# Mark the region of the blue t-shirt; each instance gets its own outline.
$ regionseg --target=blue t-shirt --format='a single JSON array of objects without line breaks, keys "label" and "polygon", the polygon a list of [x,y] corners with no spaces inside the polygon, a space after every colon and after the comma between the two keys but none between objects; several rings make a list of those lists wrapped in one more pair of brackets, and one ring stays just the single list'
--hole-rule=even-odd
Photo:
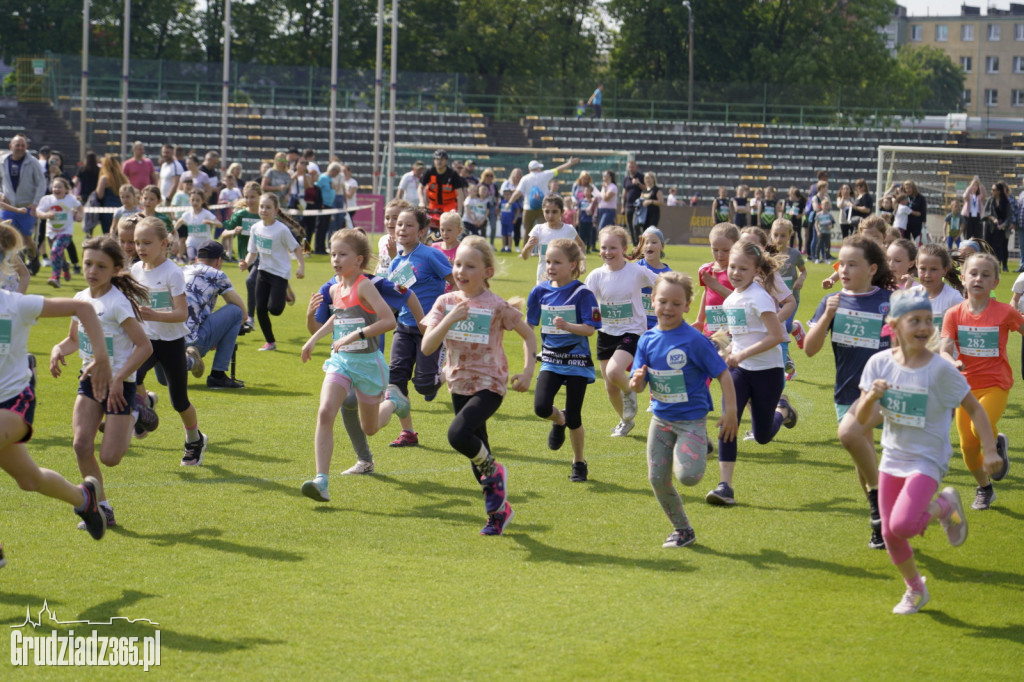
[{"label": "blue t-shirt", "polygon": [[[653,329],[657,324],[657,318],[653,313],[653,305],[651,295],[654,287],[643,287],[641,290],[643,304],[647,313],[647,329]],[[641,258],[636,264],[643,266],[657,274],[670,271],[670,266],[664,265],[660,268],[656,268],[647,263],[645,259]]]},{"label": "blue t-shirt", "polygon": [[708,387],[708,379],[720,376],[728,368],[712,343],[699,332],[684,321],[679,327],[669,331],[664,331],[654,328],[644,333],[639,340],[633,362],[633,369],[648,366],[647,381],[652,389],[652,402],[654,415],[667,421],[683,421],[703,419],[714,407]]},{"label": "blue t-shirt", "polygon": [[[452,267],[446,256],[439,250],[419,243],[410,253],[400,253],[392,261],[389,268],[389,273],[394,273],[408,260],[417,279],[410,288],[417,296],[424,311],[429,311],[438,297],[444,293],[446,277],[452,273]],[[417,325],[407,306],[403,305],[398,316],[398,323],[412,327]]]},{"label": "blue t-shirt", "polygon": [[850,405],[860,397],[859,383],[862,372],[868,360],[879,351],[890,349],[892,336],[884,318],[889,314],[891,291],[875,287],[872,291],[861,294],[835,293],[823,298],[810,321],[810,325],[814,326],[824,313],[828,299],[833,296],[840,296],[840,305],[830,326],[832,344],[836,367],[834,398],[835,404]]},{"label": "blue t-shirt", "polygon": [[522,209],[522,204],[520,200],[514,202],[510,202],[505,199],[500,199],[500,218],[502,226],[512,230],[517,212]]},{"label": "blue t-shirt", "polygon": [[527,303],[527,322],[532,326],[541,326],[541,371],[548,371],[567,376],[584,376],[591,384],[595,379],[595,372],[590,349],[589,338],[555,329],[543,323],[559,315],[573,324],[587,324],[597,329],[601,329],[600,310],[594,293],[578,280],[573,280],[561,288],[548,281],[539,284],[530,293]]},{"label": "blue t-shirt", "polygon": [[597,106],[601,106],[602,102],[603,93],[601,89],[596,89],[593,95],[593,104]]}]

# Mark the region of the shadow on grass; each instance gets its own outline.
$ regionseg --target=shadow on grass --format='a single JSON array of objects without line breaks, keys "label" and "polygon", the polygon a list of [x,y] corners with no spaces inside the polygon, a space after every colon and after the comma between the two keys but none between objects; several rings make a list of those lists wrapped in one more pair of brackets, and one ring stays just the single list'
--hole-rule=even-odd
[{"label": "shadow on grass", "polygon": [[998,570],[988,568],[980,569],[948,563],[920,550],[915,550],[915,557],[918,563],[925,567],[943,581],[956,582],[963,582],[996,585],[1012,588],[1018,591],[1024,591],[1024,573]]},{"label": "shadow on grass", "polygon": [[[455,498],[464,500],[463,504],[482,503],[482,492],[479,484],[475,481],[471,469],[466,468],[466,487],[449,486],[433,480],[414,480],[390,476],[383,474],[375,474],[373,478],[392,485],[409,494],[430,499],[439,498],[448,499]],[[510,493],[513,503],[543,497],[529,490],[524,491],[516,489]]]},{"label": "shadow on grass", "polygon": [[636,488],[623,486],[617,483],[608,482],[593,478],[589,478],[588,482],[585,485],[585,489],[590,492],[605,494],[631,494],[640,495],[646,498],[652,497],[653,493],[650,487]]},{"label": "shadow on grass", "polygon": [[705,545],[698,544],[691,547],[692,552],[711,555],[746,563],[755,569],[764,570],[773,570],[781,568],[791,568],[820,571],[855,578],[865,578],[879,580],[891,580],[891,574],[876,573],[862,568],[807,557],[793,556],[778,550],[762,549],[757,553],[728,552],[714,549]]},{"label": "shadow on grass", "polygon": [[995,626],[980,626],[971,624],[938,610],[925,609],[921,613],[930,617],[939,624],[968,631],[960,634],[969,637],[989,639],[1000,639],[1019,644],[1024,644],[1024,622],[1013,625]]},{"label": "shadow on grass", "polygon": [[[184,467],[174,471],[182,480],[191,484],[230,484],[247,486],[261,492],[271,492],[288,495],[294,497],[300,497],[301,493],[298,487],[285,485],[281,483],[258,477],[240,475],[222,466],[214,464],[204,464],[198,468],[192,467]],[[201,476],[201,472],[210,472],[213,476]]]},{"label": "shadow on grass", "polygon": [[639,569],[643,570],[681,573],[682,572],[695,572],[697,568],[679,561],[680,553],[673,553],[664,559],[649,559],[564,549],[552,546],[535,539],[528,533],[516,531],[514,526],[506,537],[519,545],[529,553],[525,560],[533,562],[545,562],[560,563],[576,567],[586,565],[616,566],[631,570]]},{"label": "shadow on grass", "polygon": [[[247,397],[250,396],[266,396],[285,397],[308,396],[312,394],[309,392],[292,391],[279,388],[276,388],[277,384],[270,384],[262,386],[255,386],[254,384],[247,382],[245,387],[241,389],[235,389],[239,395]],[[219,392],[223,395],[223,391]],[[214,391],[210,390],[211,394]]]},{"label": "shadow on grass", "polygon": [[145,540],[159,547],[173,547],[179,545],[192,545],[196,547],[245,556],[255,559],[286,562],[299,562],[305,560],[305,556],[292,552],[264,547],[246,545],[222,539],[223,531],[215,528],[202,528],[179,533],[167,533],[145,534],[129,530],[119,525],[107,530],[132,539]]},{"label": "shadow on grass", "polygon": [[[211,440],[207,452],[215,457],[222,454],[250,461],[269,463],[285,463],[292,462],[295,460],[282,457],[277,457],[258,454],[255,450],[248,446],[252,441],[247,439],[231,438],[224,440]],[[238,443],[239,447],[229,447]]]},{"label": "shadow on grass", "polygon": [[848,506],[852,498],[836,496],[829,500],[823,500],[806,503],[799,507],[792,507],[750,504],[745,501],[742,506],[765,511],[788,512],[796,512],[801,513],[806,512],[840,514],[861,517],[867,517],[869,509],[866,502],[859,506]]}]

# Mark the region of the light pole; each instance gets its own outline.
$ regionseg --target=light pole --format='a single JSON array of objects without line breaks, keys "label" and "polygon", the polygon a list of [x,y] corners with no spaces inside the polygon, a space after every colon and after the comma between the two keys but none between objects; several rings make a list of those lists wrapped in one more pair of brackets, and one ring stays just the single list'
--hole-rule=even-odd
[{"label": "light pole", "polygon": [[693,99],[694,77],[694,47],[693,43],[694,37],[693,10],[690,0],[684,0],[682,4],[688,11],[688,38],[687,42],[688,48],[688,120],[692,121],[693,115]]}]

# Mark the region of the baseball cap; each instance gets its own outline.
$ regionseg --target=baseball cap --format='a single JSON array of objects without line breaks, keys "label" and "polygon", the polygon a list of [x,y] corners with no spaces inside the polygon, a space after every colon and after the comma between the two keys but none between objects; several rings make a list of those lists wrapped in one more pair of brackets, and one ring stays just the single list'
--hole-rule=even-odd
[{"label": "baseball cap", "polygon": [[208,242],[199,249],[197,254],[199,258],[213,260],[224,257],[225,252],[223,247],[219,242],[213,241]]},{"label": "baseball cap", "polygon": [[542,170],[544,166],[541,162],[537,160],[532,160],[528,165],[529,170]]},{"label": "baseball cap", "polygon": [[439,149],[434,152],[434,158],[441,158],[448,159],[448,152],[442,149]]}]

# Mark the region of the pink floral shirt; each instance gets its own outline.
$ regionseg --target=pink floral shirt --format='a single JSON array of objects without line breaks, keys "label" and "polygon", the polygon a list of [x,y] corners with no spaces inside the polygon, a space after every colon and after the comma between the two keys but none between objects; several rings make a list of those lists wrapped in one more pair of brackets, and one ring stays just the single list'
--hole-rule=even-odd
[{"label": "pink floral shirt", "polygon": [[[522,318],[522,313],[510,305],[501,297],[488,290],[470,300],[470,315],[467,320],[456,323],[445,337],[446,356],[444,371],[451,394],[472,395],[486,389],[502,396],[506,395],[509,376],[508,362],[503,347],[504,331],[513,329]],[[441,322],[449,309],[467,297],[461,291],[440,295],[423,321],[429,327],[435,326]],[[489,325],[484,324],[489,317]]]}]

